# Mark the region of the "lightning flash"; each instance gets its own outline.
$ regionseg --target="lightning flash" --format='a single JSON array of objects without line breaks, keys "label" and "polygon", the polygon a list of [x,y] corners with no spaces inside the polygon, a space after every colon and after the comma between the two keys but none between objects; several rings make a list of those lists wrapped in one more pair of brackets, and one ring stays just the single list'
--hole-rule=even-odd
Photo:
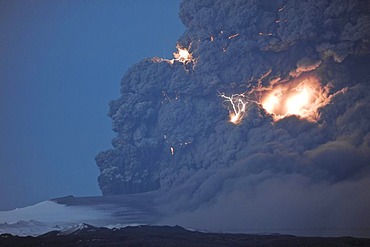
[{"label": "lightning flash", "polygon": [[241,94],[233,94],[230,96],[226,96],[224,93],[220,94],[220,97],[224,98],[225,100],[229,105],[228,107],[229,109],[230,122],[234,124],[238,124],[242,122],[244,116],[245,116],[247,108],[247,104],[249,103],[245,95]]}]

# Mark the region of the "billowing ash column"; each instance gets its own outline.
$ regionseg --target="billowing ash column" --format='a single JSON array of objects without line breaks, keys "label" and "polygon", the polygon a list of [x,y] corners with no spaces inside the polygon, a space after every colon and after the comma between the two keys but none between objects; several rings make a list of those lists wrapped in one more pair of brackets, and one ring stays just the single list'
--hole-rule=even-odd
[{"label": "billowing ash column", "polygon": [[[177,208],[194,209],[205,203],[220,201],[235,192],[246,193],[246,188],[271,192],[273,182],[269,183],[270,179],[278,177],[287,183],[286,187],[297,184],[292,175],[301,177],[313,183],[339,183],[362,178],[369,168],[370,160],[370,72],[370,5],[367,1],[291,0],[265,1],[183,0],[180,9],[180,17],[187,29],[178,42],[174,59],[155,58],[144,60],[128,69],[121,82],[121,96],[111,102],[109,113],[117,136],[112,142],[112,149],[99,153],[95,159],[101,172],[98,181],[104,195],[142,192],[166,188],[170,195],[182,195]],[[297,188],[306,188],[301,183]],[[261,188],[262,180],[265,186]]]}]

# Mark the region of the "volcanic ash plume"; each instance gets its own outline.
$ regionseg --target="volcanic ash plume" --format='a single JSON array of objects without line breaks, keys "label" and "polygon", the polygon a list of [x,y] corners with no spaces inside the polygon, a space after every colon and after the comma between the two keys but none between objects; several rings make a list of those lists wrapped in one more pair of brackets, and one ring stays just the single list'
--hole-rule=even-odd
[{"label": "volcanic ash plume", "polygon": [[365,236],[370,228],[370,170],[370,5],[368,1],[353,0],[263,1],[183,0],[180,9],[180,17],[187,29],[178,42],[173,58],[161,58],[145,59],[129,69],[121,81],[121,96],[110,103],[109,115],[113,121],[113,129],[118,135],[112,142],[113,149],[97,154],[96,161],[100,170],[99,185],[104,195],[142,192],[161,189],[164,193],[157,203],[169,206],[164,209],[169,216],[162,222],[212,230],[291,233],[302,235],[348,235]]}]

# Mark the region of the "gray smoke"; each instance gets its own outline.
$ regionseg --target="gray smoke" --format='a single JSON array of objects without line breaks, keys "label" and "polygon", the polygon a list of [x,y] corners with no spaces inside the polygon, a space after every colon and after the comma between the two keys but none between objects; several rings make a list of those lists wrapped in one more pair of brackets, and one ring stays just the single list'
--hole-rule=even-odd
[{"label": "gray smoke", "polygon": [[[370,87],[370,2],[357,0],[258,1],[218,0],[183,0],[180,9],[180,17],[187,29],[179,41],[180,46],[188,47],[195,60],[186,65],[176,61],[172,64],[165,60],[157,58],[144,60],[130,68],[121,81],[121,97],[111,102],[109,112],[117,137],[112,141],[113,149],[97,154],[96,161],[100,169],[99,184],[104,195],[142,192],[160,189],[166,193],[157,202],[169,206],[164,210],[171,215],[162,222],[206,229],[234,231],[273,231],[300,234],[340,234],[366,235],[370,227]],[[297,116],[288,116],[276,122],[256,101],[250,102],[243,120],[238,126],[228,122],[229,112],[218,92],[227,94],[252,92],[255,88],[268,88],[272,81],[280,84],[304,75],[315,75],[322,85],[330,85],[330,103],[319,109],[320,118],[316,123]]]}]

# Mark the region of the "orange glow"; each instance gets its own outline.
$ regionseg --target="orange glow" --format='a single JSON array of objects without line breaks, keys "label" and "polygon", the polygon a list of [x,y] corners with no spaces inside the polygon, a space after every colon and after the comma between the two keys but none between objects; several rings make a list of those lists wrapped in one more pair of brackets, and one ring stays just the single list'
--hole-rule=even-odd
[{"label": "orange glow", "polygon": [[270,113],[275,111],[275,107],[279,105],[281,101],[282,94],[280,89],[278,89],[268,95],[263,101],[262,104],[265,110]]},{"label": "orange glow", "polygon": [[306,107],[307,107],[310,102],[310,101],[313,97],[312,87],[300,84],[295,90],[298,91],[287,99],[286,104],[287,114],[296,115],[300,115],[301,111]]},{"label": "orange glow", "polygon": [[242,113],[244,112],[239,111],[241,112],[236,113],[238,114],[230,113],[230,119],[229,121],[234,124],[239,124],[242,120],[242,116],[243,118]]},{"label": "orange glow", "polygon": [[187,48],[183,48],[179,46],[179,44],[178,43],[176,47],[178,50],[177,52],[173,53],[175,60],[176,60],[183,63],[184,64],[186,64],[192,61],[192,54],[190,53],[189,52]]},{"label": "orange glow", "polygon": [[274,86],[267,93],[263,93],[261,103],[264,109],[269,113],[273,115],[275,120],[277,120],[292,115],[296,115],[311,121],[316,121],[318,118],[318,108],[327,104],[329,100],[327,87],[322,87],[317,79],[313,77],[308,77],[306,78],[296,79],[290,82]]}]

